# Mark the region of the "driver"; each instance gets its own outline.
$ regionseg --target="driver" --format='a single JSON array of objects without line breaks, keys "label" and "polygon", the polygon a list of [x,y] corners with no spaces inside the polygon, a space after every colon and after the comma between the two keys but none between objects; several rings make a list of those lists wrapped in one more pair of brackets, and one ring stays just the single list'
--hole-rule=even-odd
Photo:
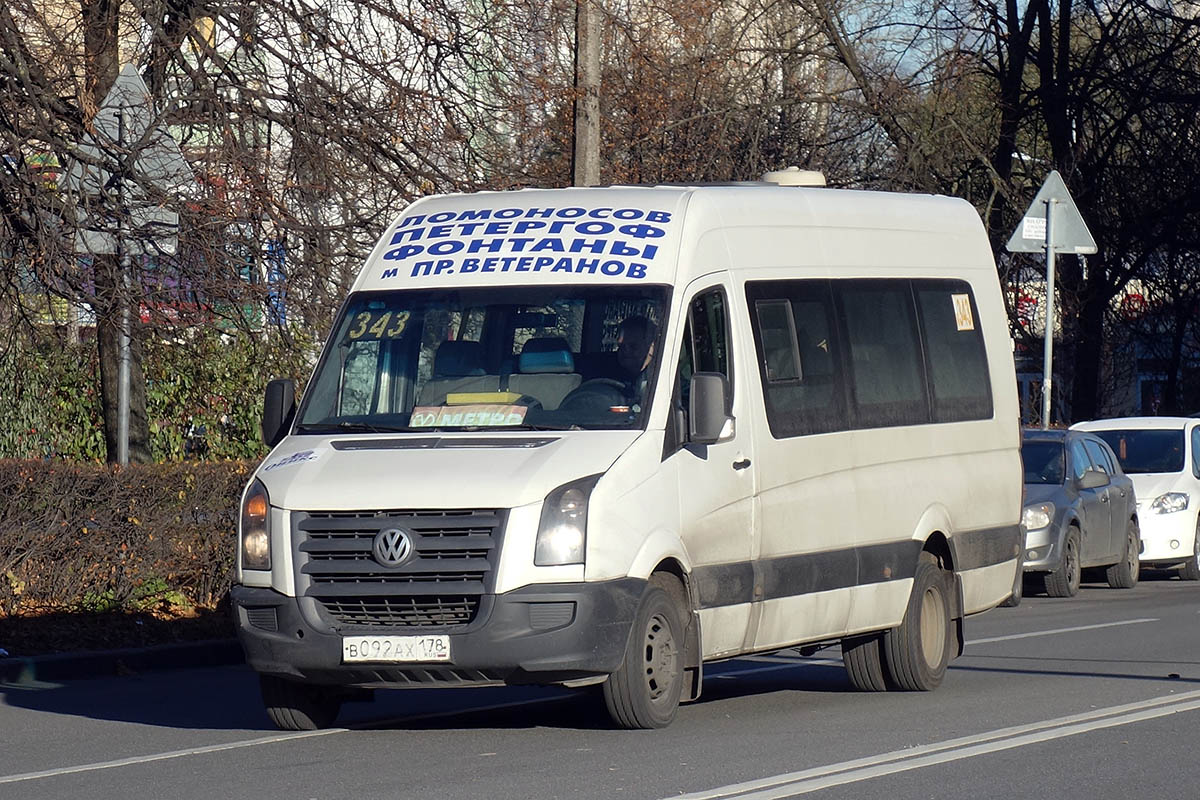
[{"label": "driver", "polygon": [[625,384],[627,395],[636,401],[642,399],[648,376],[647,372],[654,354],[654,348],[657,330],[654,323],[643,315],[631,315],[623,320],[618,327],[617,350],[617,362],[619,369],[619,380]]}]

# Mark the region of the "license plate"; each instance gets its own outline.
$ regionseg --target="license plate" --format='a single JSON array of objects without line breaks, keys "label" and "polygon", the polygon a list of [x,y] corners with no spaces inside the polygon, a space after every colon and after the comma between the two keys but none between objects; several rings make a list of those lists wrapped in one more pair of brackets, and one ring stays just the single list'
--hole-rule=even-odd
[{"label": "license plate", "polygon": [[449,662],[451,658],[449,637],[445,635],[431,635],[429,636],[360,636],[343,638],[343,663],[370,662],[404,663],[409,662]]}]

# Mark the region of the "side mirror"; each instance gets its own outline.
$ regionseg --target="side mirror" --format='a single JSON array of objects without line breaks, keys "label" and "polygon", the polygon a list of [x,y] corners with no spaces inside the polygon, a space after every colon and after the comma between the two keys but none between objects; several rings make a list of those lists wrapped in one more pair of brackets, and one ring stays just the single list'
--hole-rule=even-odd
[{"label": "side mirror", "polygon": [[1094,489],[1106,486],[1110,483],[1110,479],[1107,474],[1099,470],[1088,468],[1078,482],[1079,489]]},{"label": "side mirror", "polygon": [[689,413],[689,438],[691,442],[699,444],[711,444],[733,436],[733,419],[728,410],[730,406],[729,390],[725,376],[719,373],[697,373],[692,376],[690,384]]},{"label": "side mirror", "polygon": [[268,446],[273,447],[284,438],[291,424],[296,410],[294,381],[290,379],[277,379],[269,382],[266,388],[263,412],[261,424],[263,440]]}]

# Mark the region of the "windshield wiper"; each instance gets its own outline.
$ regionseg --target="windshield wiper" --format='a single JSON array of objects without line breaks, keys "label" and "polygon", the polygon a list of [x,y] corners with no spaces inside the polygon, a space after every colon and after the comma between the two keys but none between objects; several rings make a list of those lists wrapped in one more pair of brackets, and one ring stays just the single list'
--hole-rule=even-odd
[{"label": "windshield wiper", "polygon": [[382,433],[402,433],[411,432],[415,430],[409,427],[346,421],[342,421],[335,424],[313,424],[297,426],[297,433],[317,433],[342,431],[349,432]]}]

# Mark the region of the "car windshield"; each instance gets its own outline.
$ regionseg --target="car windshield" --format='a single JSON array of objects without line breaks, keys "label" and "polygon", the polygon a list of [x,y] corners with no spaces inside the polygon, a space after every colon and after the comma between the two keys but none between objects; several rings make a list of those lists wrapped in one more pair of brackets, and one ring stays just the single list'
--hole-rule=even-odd
[{"label": "car windshield", "polygon": [[1182,429],[1136,429],[1126,430],[1092,431],[1108,444],[1116,455],[1125,473],[1169,473],[1182,471],[1184,464],[1184,433]]},{"label": "car windshield", "polygon": [[1044,440],[1025,440],[1022,445],[1021,455],[1024,467],[1024,483],[1029,484],[1062,484],[1064,476],[1064,449],[1062,441]]},{"label": "car windshield", "polygon": [[637,287],[494,287],[464,290],[424,290],[360,293],[349,298],[302,403],[296,433],[510,429],[643,428],[657,369],[668,288],[651,285]]}]

